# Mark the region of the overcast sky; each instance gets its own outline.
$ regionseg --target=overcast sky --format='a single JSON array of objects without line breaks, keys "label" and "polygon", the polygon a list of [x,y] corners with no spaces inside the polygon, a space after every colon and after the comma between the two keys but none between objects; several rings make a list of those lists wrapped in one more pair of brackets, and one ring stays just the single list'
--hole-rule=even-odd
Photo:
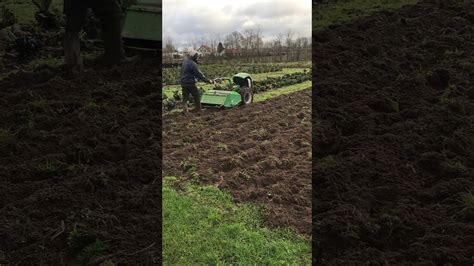
[{"label": "overcast sky", "polygon": [[255,29],[259,27],[263,36],[263,41],[270,41],[279,33],[285,33],[289,28],[294,32],[293,37],[311,37],[311,1],[307,0],[295,0],[293,1],[283,0],[206,0],[202,1],[190,0],[163,0],[163,26],[164,42],[168,36],[172,38],[175,46],[182,48],[188,45],[190,40],[196,40],[198,43],[202,38],[207,39],[219,37],[223,42],[226,35],[234,31],[242,32],[247,29]]}]

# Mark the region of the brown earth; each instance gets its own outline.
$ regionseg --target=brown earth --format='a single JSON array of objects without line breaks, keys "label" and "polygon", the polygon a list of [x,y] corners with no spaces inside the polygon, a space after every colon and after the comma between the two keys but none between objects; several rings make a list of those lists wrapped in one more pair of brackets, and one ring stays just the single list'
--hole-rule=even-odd
[{"label": "brown earth", "polygon": [[474,191],[474,5],[456,1],[441,1],[440,4],[425,2],[393,12],[382,12],[346,25],[339,25],[313,35],[313,51],[315,83],[314,99],[313,186],[314,255],[313,262],[322,265],[408,265],[472,265],[474,261],[474,212],[463,203],[463,198]]},{"label": "brown earth", "polygon": [[[56,265],[69,263],[80,257],[76,253],[83,247],[99,239],[109,247],[102,253],[105,257],[93,256],[89,262],[96,259],[132,264],[161,260],[161,152],[160,59],[147,60],[135,65],[124,65],[119,67],[92,69],[88,72],[70,79],[58,69],[44,69],[34,73],[18,73],[0,81],[0,258],[13,265]],[[75,227],[81,236],[71,243],[68,238]]]},{"label": "brown earth", "polygon": [[180,176],[182,181],[192,181],[204,184],[211,184],[230,192],[238,202],[262,203],[266,206],[266,223],[273,227],[290,227],[307,235],[311,235],[311,115],[311,90],[306,90],[301,92],[277,97],[267,101],[227,110],[206,110],[199,114],[191,114],[185,117],[178,114],[171,114],[163,117],[163,165],[164,175]]}]

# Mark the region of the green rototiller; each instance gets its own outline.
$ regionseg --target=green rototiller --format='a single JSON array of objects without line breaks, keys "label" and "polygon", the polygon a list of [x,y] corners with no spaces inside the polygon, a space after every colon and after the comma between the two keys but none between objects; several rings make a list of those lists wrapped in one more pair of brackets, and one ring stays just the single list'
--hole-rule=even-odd
[{"label": "green rototiller", "polygon": [[127,11],[123,26],[122,37],[124,41],[124,45],[129,48],[141,50],[156,50],[161,49],[162,33],[162,0],[138,0],[136,5],[130,6]]},{"label": "green rototiller", "polygon": [[245,105],[249,104],[253,102],[253,83],[252,79],[250,75],[246,73],[238,73],[231,78],[227,78],[223,77],[214,79],[215,88],[204,92],[201,98],[201,105],[206,108],[230,108],[238,106]]}]

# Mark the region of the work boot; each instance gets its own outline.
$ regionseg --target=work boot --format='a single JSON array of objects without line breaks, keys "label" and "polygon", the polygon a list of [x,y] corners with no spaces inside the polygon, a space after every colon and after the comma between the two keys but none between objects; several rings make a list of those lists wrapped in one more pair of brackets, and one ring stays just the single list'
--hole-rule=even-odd
[{"label": "work boot", "polygon": [[80,45],[79,32],[67,32],[65,33],[64,42],[65,60],[68,70],[72,72],[81,72],[83,69],[83,62],[80,53]]},{"label": "work boot", "polygon": [[182,105],[182,111],[183,109],[182,114],[185,115],[188,113],[188,108],[187,103],[183,102]]},{"label": "work boot", "polygon": [[199,95],[194,95],[194,112],[197,113],[201,111],[201,104]]}]

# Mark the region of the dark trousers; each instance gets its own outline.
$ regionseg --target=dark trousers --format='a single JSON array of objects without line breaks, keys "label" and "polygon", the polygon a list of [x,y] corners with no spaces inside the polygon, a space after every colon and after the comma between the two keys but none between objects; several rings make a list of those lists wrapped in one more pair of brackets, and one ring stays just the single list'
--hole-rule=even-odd
[{"label": "dark trousers", "polygon": [[83,65],[80,56],[80,44],[79,35],[86,18],[88,9],[91,8],[96,16],[101,20],[102,26],[102,36],[105,50],[104,59],[112,63],[119,62],[124,59],[125,55],[123,48],[121,35],[122,27],[122,17],[121,0],[64,0],[64,13],[66,16],[66,23],[65,44],[66,60],[69,64],[78,65]]},{"label": "dark trousers", "polygon": [[194,100],[195,108],[196,111],[201,111],[200,95],[199,91],[195,83],[181,83],[183,99],[183,110],[187,112],[187,104],[189,100],[190,95],[192,95]]}]

